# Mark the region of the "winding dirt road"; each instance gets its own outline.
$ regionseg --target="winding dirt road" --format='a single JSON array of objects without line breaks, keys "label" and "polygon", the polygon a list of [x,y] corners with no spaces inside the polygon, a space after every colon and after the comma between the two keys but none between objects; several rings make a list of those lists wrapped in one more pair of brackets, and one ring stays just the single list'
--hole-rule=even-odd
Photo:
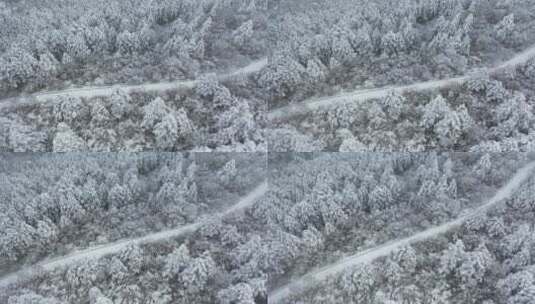
[{"label": "winding dirt road", "polygon": [[280,303],[294,292],[298,293],[314,286],[328,277],[339,274],[348,269],[358,264],[369,263],[378,258],[386,256],[398,249],[414,243],[422,241],[444,233],[452,229],[461,225],[469,218],[485,213],[492,207],[503,200],[510,197],[533,173],[535,169],[535,162],[531,162],[519,170],[506,185],[499,189],[493,197],[489,201],[468,213],[456,219],[438,226],[431,228],[415,234],[409,237],[389,242],[379,246],[368,249],[351,256],[342,259],[332,264],[311,272],[269,293],[268,300],[270,304]]},{"label": "winding dirt road", "polygon": [[[45,260],[31,266],[12,273],[0,278],[0,288],[4,288],[16,282],[18,278],[26,275],[30,275],[36,269],[46,271],[50,271],[59,267],[70,265],[86,260],[93,259],[97,259],[107,255],[114,254],[131,245],[136,245],[156,243],[164,240],[181,236],[193,232],[205,222],[201,221],[173,229],[150,234],[139,238],[118,240],[112,243],[97,246],[74,252],[70,254],[63,256]],[[263,182],[250,192],[238,202],[229,208],[218,214],[223,217],[240,211],[250,206],[267,192],[268,186],[267,182]]]},{"label": "winding dirt road", "polygon": [[[0,103],[2,107],[15,106],[19,103],[27,104],[33,101],[44,102],[62,96],[68,96],[88,98],[100,96],[109,96],[115,91],[119,89],[129,93],[139,91],[153,92],[184,88],[192,88],[197,84],[198,80],[186,80],[184,81],[175,81],[152,83],[147,83],[135,85],[125,85],[123,84],[107,86],[93,86],[74,88],[56,91],[45,91],[39,92],[26,96],[21,97],[25,100],[24,103],[20,97],[9,98],[4,100]],[[253,62],[246,66],[225,74],[217,75],[217,78],[222,81],[236,77],[243,77],[258,72],[267,65],[267,57]]]},{"label": "winding dirt road", "polygon": [[[440,80],[425,81],[403,86],[390,86],[372,89],[361,90],[325,97],[309,99],[299,103],[274,109],[268,114],[268,119],[272,120],[283,120],[293,116],[344,104],[358,102],[385,97],[388,93],[393,92],[400,94],[409,91],[423,91],[437,89],[461,84],[473,77],[470,73],[466,75]],[[502,70],[515,67],[528,61],[535,56],[535,44],[522,52],[518,53],[509,60],[495,66],[479,70],[491,74],[497,73]]]}]

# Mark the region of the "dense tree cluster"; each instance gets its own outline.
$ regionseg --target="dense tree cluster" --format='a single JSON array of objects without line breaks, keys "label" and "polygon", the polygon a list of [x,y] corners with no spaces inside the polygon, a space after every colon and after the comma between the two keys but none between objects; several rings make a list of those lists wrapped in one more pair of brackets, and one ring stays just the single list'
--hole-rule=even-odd
[{"label": "dense tree cluster", "polygon": [[[189,166],[182,166],[183,172],[172,171],[165,164],[173,161],[174,156],[157,154],[136,159],[138,171],[156,176],[140,176],[140,192],[152,187],[160,187],[156,193],[148,193],[148,204],[159,204],[154,207],[172,219],[180,219],[174,212],[189,212],[191,208],[175,203],[165,204],[178,192],[182,192],[180,185],[169,184],[179,180],[176,175],[181,175],[185,178],[194,171],[195,178],[191,178],[197,186],[197,203],[189,207],[197,207],[195,215],[191,214],[202,225],[192,234],[151,244],[127,246],[118,253],[98,259],[90,259],[46,272],[35,271],[28,279],[21,278],[19,288],[0,292],[0,302],[19,304],[29,300],[56,303],[170,303],[252,303],[256,301],[266,303],[266,276],[256,270],[255,265],[248,262],[249,255],[256,250],[263,228],[254,226],[249,213],[233,213],[226,216],[198,216],[226,208],[222,204],[229,205],[238,195],[245,195],[253,186],[257,186],[265,175],[265,160],[263,155],[216,153],[199,153],[179,160],[185,165],[189,158]],[[129,211],[128,229],[136,229],[151,218],[150,210],[140,203],[135,206],[135,212]],[[107,195],[114,204],[122,204],[126,195],[116,184]],[[80,164],[83,168],[94,167],[95,162]],[[109,165],[120,158],[113,157],[105,165]],[[92,234],[104,228],[94,226]],[[127,167],[125,163],[119,162],[118,167]],[[120,225],[120,218],[115,218],[116,225]],[[175,223],[173,227],[180,227],[183,223]],[[169,172],[159,179],[162,171]],[[81,230],[79,237],[86,238]],[[70,230],[77,230],[72,225]],[[113,231],[119,232],[116,226]]]}]

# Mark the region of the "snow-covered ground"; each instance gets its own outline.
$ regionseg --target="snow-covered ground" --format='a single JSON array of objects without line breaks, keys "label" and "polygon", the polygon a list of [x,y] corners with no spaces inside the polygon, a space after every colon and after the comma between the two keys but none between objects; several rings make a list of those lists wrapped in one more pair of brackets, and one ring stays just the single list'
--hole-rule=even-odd
[{"label": "snow-covered ground", "polygon": [[409,245],[444,233],[454,228],[459,226],[468,219],[484,213],[493,206],[503,200],[509,197],[532,175],[535,168],[535,162],[531,162],[519,170],[508,183],[498,190],[496,194],[486,203],[456,219],[438,226],[423,231],[406,238],[392,241],[376,247],[368,249],[311,272],[281,287],[274,290],[268,295],[269,303],[272,304],[280,302],[294,292],[302,291],[314,285],[330,276],[338,274],[358,264],[368,263],[378,258],[386,256],[398,249]]},{"label": "snow-covered ground", "polygon": [[[130,245],[156,243],[160,241],[184,235],[194,231],[204,223],[201,221],[174,229],[153,233],[139,238],[119,240],[112,243],[97,246],[74,252],[67,255],[51,259],[45,260],[34,265],[20,270],[0,278],[0,288],[8,287],[11,284],[15,283],[19,277],[30,274],[35,270],[50,271],[56,268],[69,265],[89,259],[97,259],[110,254],[116,253]],[[268,186],[267,182],[263,182],[232,206],[219,214],[219,216],[226,216],[240,211],[252,205],[253,203],[267,192]]]},{"label": "snow-covered ground", "polygon": [[[282,120],[295,115],[301,114],[344,104],[364,101],[384,97],[391,92],[401,93],[409,91],[423,91],[441,88],[462,84],[471,78],[473,74],[469,73],[467,75],[440,80],[436,80],[420,82],[408,85],[398,86],[390,86],[372,89],[361,90],[325,97],[309,99],[297,104],[286,106],[272,110],[268,115],[269,120]],[[535,44],[522,52],[518,53],[509,60],[493,67],[489,67],[479,71],[485,71],[491,74],[498,72],[501,70],[515,67],[526,62],[535,56]]]}]

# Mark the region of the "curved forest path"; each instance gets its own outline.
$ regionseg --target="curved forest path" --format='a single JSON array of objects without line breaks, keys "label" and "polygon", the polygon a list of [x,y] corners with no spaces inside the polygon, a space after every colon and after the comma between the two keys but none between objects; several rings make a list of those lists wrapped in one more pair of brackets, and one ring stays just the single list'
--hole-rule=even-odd
[{"label": "curved forest path", "polygon": [[[8,98],[0,102],[1,107],[16,106],[19,104],[30,104],[34,102],[45,102],[60,97],[73,96],[71,97],[89,98],[103,96],[108,96],[117,90],[121,90],[128,93],[143,91],[148,92],[154,92],[165,91],[174,89],[189,88],[193,88],[198,82],[198,80],[185,80],[181,81],[169,81],[153,83],[145,83],[134,85],[121,84],[105,86],[91,86],[72,88],[55,91],[43,91],[23,96]],[[227,73],[217,75],[216,78],[222,81],[236,77],[244,77],[257,72],[266,66],[268,62],[267,57],[253,62],[248,65]]]},{"label": "curved forest path", "polygon": [[341,259],[334,263],[310,272],[270,292],[268,296],[269,304],[281,303],[284,299],[288,297],[293,293],[303,291],[312,287],[328,277],[339,274],[348,269],[358,264],[369,263],[378,258],[387,256],[398,249],[433,237],[447,232],[462,225],[468,219],[483,214],[496,204],[508,198],[522,185],[530,178],[535,170],[535,161],[529,163],[522,168],[501,188],[485,203],[466,214],[458,218],[440,225],[417,233],[409,237],[391,241],[381,245],[362,251],[350,256]]},{"label": "curved forest path", "polygon": [[[294,104],[274,109],[268,113],[269,120],[283,120],[293,116],[315,111],[322,109],[328,109],[335,106],[385,97],[391,92],[401,94],[405,92],[424,91],[448,87],[463,84],[474,76],[470,73],[466,75],[439,80],[434,80],[419,82],[410,85],[392,86],[360,90],[329,96],[317,98],[313,98]],[[535,56],[535,45],[517,54],[508,60],[495,66],[482,69],[479,71],[493,74],[502,70],[512,68],[527,62]]]},{"label": "curved forest path", "polygon": [[[35,264],[6,275],[0,279],[0,288],[8,287],[17,282],[18,278],[31,275],[32,271],[36,270],[43,271],[50,271],[59,267],[70,265],[79,262],[92,259],[97,259],[107,255],[114,254],[131,245],[139,245],[155,243],[168,239],[178,237],[193,232],[203,224],[203,221],[200,221],[177,228],[149,234],[145,236],[136,238],[118,240],[108,244],[100,245],[73,252],[67,255],[44,260]],[[241,198],[238,202],[227,209],[215,215],[223,217],[233,214],[253,205],[256,201],[266,193],[268,189],[268,183],[265,181],[256,187],[245,196]]]}]

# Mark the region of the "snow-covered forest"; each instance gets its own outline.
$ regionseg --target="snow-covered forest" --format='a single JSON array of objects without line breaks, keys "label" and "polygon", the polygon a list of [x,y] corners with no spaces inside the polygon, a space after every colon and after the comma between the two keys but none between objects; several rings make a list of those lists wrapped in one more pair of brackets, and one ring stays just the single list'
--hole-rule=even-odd
[{"label": "snow-covered forest", "polygon": [[[5,303],[7,298],[14,303],[28,303],[23,298],[34,297],[38,302],[56,298],[67,303],[86,303],[90,301],[93,284],[111,275],[121,275],[121,280],[112,279],[100,288],[115,290],[109,296],[123,297],[117,290],[146,288],[143,284],[157,284],[152,275],[163,275],[162,267],[168,267],[168,276],[159,278],[170,285],[136,295],[146,300],[137,303],[148,303],[148,298],[159,292],[171,302],[155,299],[153,303],[172,303],[178,299],[199,303],[210,303],[217,293],[231,283],[226,281],[232,270],[242,265],[239,261],[229,265],[231,254],[227,257],[218,256],[248,240],[243,230],[247,218],[240,210],[249,208],[263,192],[258,189],[266,177],[266,159],[264,154],[240,153],[195,153],[189,154],[167,153],[112,154],[83,154],[1,155],[2,189],[0,248],[0,290],[0,302]],[[11,294],[2,289],[12,283],[11,272],[21,276],[27,270],[33,273],[21,286],[24,290]],[[142,272],[148,276],[141,286],[126,284],[130,280],[139,280]],[[102,260],[100,250],[112,254],[114,265],[107,266],[108,254]],[[187,264],[189,274],[183,277],[179,274]],[[256,197],[244,200],[249,193],[257,191]],[[187,296],[182,289],[189,283],[191,288]],[[79,260],[77,255],[84,255],[88,260]],[[49,287],[39,287],[43,279]],[[203,295],[209,287],[214,290],[209,294]],[[55,292],[67,287],[71,291]],[[174,286],[183,280],[185,286]],[[174,229],[194,226],[189,230]],[[206,276],[203,284],[198,276]]]},{"label": "snow-covered forest", "polygon": [[196,1],[192,0],[170,1],[149,1],[129,0],[125,1],[77,0],[61,1],[57,0],[45,1],[26,0],[2,2],[0,6],[0,19],[3,25],[0,34],[0,87],[3,92],[29,92],[42,88],[59,88],[72,84],[110,84],[185,79],[192,79],[204,72],[225,70],[241,64],[245,65],[251,60],[265,55],[266,18],[267,0],[255,0]]},{"label": "snow-covered forest", "polygon": [[277,29],[279,46],[272,59],[260,77],[268,93],[269,114],[271,131],[267,133],[270,151],[341,151],[490,151],[532,151],[535,140],[534,119],[534,100],[535,35],[532,9],[535,5],[534,1],[373,1],[355,5],[355,1],[335,1],[337,5],[327,3],[310,5],[296,13],[281,14]]},{"label": "snow-covered forest", "polygon": [[[309,272],[354,254],[371,250],[398,239],[402,239],[460,217],[481,205],[511,178],[517,170],[525,165],[529,158],[526,154],[426,153],[339,153],[301,154],[289,153],[279,155],[282,159],[275,164],[270,163],[270,193],[278,198],[269,212],[265,211],[274,225],[285,237],[274,242],[284,249],[275,250],[279,265],[270,279],[270,288],[275,296],[277,290]],[[349,303],[360,303],[357,299]],[[297,304],[300,298],[295,298]]]},{"label": "snow-covered forest", "polygon": [[0,115],[0,151],[26,152],[105,151],[263,151],[267,149],[262,130],[264,126],[265,98],[261,98],[256,80],[251,74],[262,68],[266,61],[267,51],[263,43],[269,34],[267,23],[268,2],[263,0],[196,1],[78,1],[28,1],[13,3],[0,3],[0,20],[7,25],[0,30]]},{"label": "snow-covered forest", "polygon": [[0,0],[0,304],[535,304],[535,0]]}]

